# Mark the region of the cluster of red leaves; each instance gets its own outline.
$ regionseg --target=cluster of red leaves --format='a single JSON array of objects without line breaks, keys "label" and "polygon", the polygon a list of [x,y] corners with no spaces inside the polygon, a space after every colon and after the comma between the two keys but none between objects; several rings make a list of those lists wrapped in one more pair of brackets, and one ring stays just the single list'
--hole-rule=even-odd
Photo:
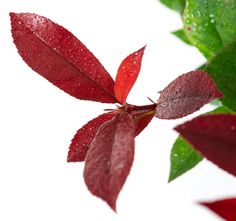
[{"label": "cluster of red leaves", "polygon": [[[149,123],[154,116],[161,119],[176,119],[192,113],[211,101],[222,96],[214,83],[207,73],[202,71],[195,71],[184,74],[169,84],[161,93],[159,100],[155,103],[148,105],[140,106],[130,105],[125,101],[139,74],[145,47],[131,54],[123,60],[118,70],[115,82],[95,56],[71,33],[61,26],[44,17],[35,14],[23,13],[19,14],[11,13],[12,35],[19,54],[30,67],[56,86],[76,98],[106,103],[115,103],[119,105],[116,109],[107,112],[90,121],[80,129],[77,132],[72,140],[67,158],[68,162],[85,161],[84,176],[85,182],[90,192],[107,202],[113,210],[116,210],[116,200],[121,189],[131,168],[134,156],[134,139]],[[236,117],[229,115],[218,115],[216,116],[202,116],[175,128],[185,138],[204,156],[232,174],[236,175],[236,170],[234,166],[236,162],[235,139]]]}]

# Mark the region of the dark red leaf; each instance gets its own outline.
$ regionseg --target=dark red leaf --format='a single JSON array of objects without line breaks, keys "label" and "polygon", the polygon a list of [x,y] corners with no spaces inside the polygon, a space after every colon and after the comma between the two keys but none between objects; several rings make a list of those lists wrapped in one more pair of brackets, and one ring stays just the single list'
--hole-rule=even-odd
[{"label": "dark red leaf", "polygon": [[87,186],[91,193],[101,198],[108,203],[108,204],[115,212],[116,208],[116,200],[121,189],[128,175],[133,161],[134,153],[134,147],[135,125],[131,115],[126,112],[122,112],[113,119],[103,124],[98,131],[91,144],[85,159],[84,178]]},{"label": "dark red leaf", "polygon": [[221,168],[236,176],[236,115],[224,114],[217,114],[213,115],[206,115],[198,117],[190,121],[176,127],[175,130],[179,132],[191,145],[205,157],[216,164]]},{"label": "dark red leaf", "polygon": [[130,112],[132,115],[135,123],[136,129],[136,136],[144,130],[151,121],[153,117],[155,112],[156,104],[147,105],[139,106],[127,104],[125,106],[127,112]]},{"label": "dark red leaf", "polygon": [[136,116],[134,118],[136,129],[135,136],[137,136],[146,128],[153,118],[154,114],[155,113],[144,113],[144,114]]},{"label": "dark red leaf", "polygon": [[164,119],[173,119],[180,118],[187,115],[192,113],[200,109],[203,105],[208,103],[216,98],[223,96],[218,90],[215,84],[211,78],[206,72],[202,71],[193,71],[182,75],[169,84],[161,93],[160,97],[158,101],[155,115],[157,118]]},{"label": "dark red leaf", "polygon": [[80,99],[97,101],[107,103],[113,103],[118,102],[114,96],[114,81],[95,56],[70,32],[57,24],[46,18],[35,14],[24,13],[16,14],[10,12],[12,29],[12,34],[14,41],[19,53],[24,60],[30,67],[56,86],[73,96]]},{"label": "dark red leaf", "polygon": [[115,95],[118,101],[122,104],[126,103],[126,99],[136,80],[140,71],[142,59],[144,53],[145,47],[144,47],[139,50],[131,54],[123,60],[121,64],[118,69],[118,71],[115,82]]},{"label": "dark red leaf", "polygon": [[202,202],[201,205],[205,206],[216,213],[223,218],[228,221],[235,221],[236,219],[236,198],[232,198],[230,199],[226,199],[213,202]]},{"label": "dark red leaf", "polygon": [[107,121],[111,120],[115,115],[114,113],[110,112],[111,113],[106,113],[99,116],[90,121],[80,129],[77,132],[72,140],[71,144],[70,145],[67,160],[69,162],[73,162],[84,161],[89,147],[100,126]]}]

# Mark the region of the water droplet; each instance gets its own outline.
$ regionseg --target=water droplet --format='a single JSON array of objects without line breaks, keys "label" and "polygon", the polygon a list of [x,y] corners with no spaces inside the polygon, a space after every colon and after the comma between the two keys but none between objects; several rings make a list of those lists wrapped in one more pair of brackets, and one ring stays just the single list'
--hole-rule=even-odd
[{"label": "water droplet", "polygon": [[190,19],[187,19],[186,22],[188,24],[190,24],[191,20],[190,22]]}]

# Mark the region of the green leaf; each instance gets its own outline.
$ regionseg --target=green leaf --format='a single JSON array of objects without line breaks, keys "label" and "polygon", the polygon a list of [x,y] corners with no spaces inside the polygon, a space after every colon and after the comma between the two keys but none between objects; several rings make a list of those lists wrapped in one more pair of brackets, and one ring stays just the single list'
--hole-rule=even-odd
[{"label": "green leaf", "polygon": [[180,29],[171,33],[173,34],[181,40],[187,44],[191,45],[190,41],[189,41],[184,32],[183,29]]},{"label": "green leaf", "polygon": [[234,42],[220,51],[209,63],[206,69],[207,73],[208,72],[215,82],[218,88],[223,94],[224,96],[220,99],[224,105],[233,110],[234,111],[236,111],[236,42]]},{"label": "green leaf", "polygon": [[213,100],[210,104],[217,107],[217,106],[221,106],[222,102],[218,99],[214,99],[216,100]]},{"label": "green leaf", "polygon": [[224,106],[221,106],[217,108],[212,111],[207,113],[208,114],[217,114],[222,113],[235,114],[235,112]]},{"label": "green leaf", "polygon": [[185,1],[187,0],[160,0],[160,2],[162,2],[164,4],[168,7],[180,13],[181,14],[183,13],[185,5]]},{"label": "green leaf", "polygon": [[[169,177],[169,182],[173,181],[175,179],[193,168],[203,159],[193,148],[191,144],[188,143],[185,139],[180,136],[176,139],[171,152],[171,167]],[[206,113],[207,114],[229,113],[236,113],[224,106],[222,106],[217,108],[210,112]]]},{"label": "green leaf", "polygon": [[170,182],[186,172],[194,167],[203,159],[192,147],[189,143],[180,136],[179,136],[175,142],[171,152],[171,168],[168,182]]},{"label": "green leaf", "polygon": [[207,63],[203,64],[199,67],[195,70],[201,70],[205,71],[206,67],[207,64],[205,64]]},{"label": "green leaf", "polygon": [[186,6],[183,14],[184,30],[187,37],[193,45],[194,45],[208,58],[213,57],[218,50],[232,42],[236,39],[236,26],[235,22],[236,18],[236,0],[206,0],[202,1],[190,0],[186,0]]}]

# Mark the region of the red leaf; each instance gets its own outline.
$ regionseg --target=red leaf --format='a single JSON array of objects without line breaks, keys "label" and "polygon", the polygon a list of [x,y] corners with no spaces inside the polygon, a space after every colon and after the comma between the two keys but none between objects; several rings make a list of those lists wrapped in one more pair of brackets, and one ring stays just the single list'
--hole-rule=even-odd
[{"label": "red leaf", "polygon": [[85,159],[84,178],[87,186],[91,193],[101,198],[106,201],[111,208],[115,211],[116,209],[116,200],[121,189],[128,175],[133,161],[134,153],[134,146],[135,126],[131,115],[125,112],[122,112],[113,119],[103,124],[98,131],[91,144]]},{"label": "red leaf", "polygon": [[115,95],[118,101],[122,104],[126,103],[126,99],[136,80],[140,71],[142,59],[144,53],[145,47],[144,47],[139,50],[131,54],[123,60],[121,64],[118,69],[118,71],[115,82]]},{"label": "red leaf", "polygon": [[156,104],[146,105],[142,106],[138,106],[134,105],[126,104],[126,111],[132,114],[135,123],[136,129],[135,136],[137,136],[146,128],[153,118],[155,112]]},{"label": "red leaf", "polygon": [[169,84],[161,93],[160,97],[158,101],[155,115],[157,118],[164,119],[173,119],[180,118],[187,115],[192,113],[200,109],[204,105],[217,98],[223,96],[218,90],[214,82],[206,72],[202,71],[193,71],[182,75]]},{"label": "red leaf", "polygon": [[19,53],[24,60],[30,67],[56,86],[73,96],[80,99],[97,101],[107,103],[113,103],[118,102],[114,96],[114,81],[95,56],[70,32],[57,24],[46,18],[35,14],[23,13],[18,14],[10,13],[11,18],[12,32],[13,39]]},{"label": "red leaf", "polygon": [[216,115],[207,115],[198,117],[190,121],[176,127],[175,130],[179,132],[182,136],[192,144],[194,148],[198,151],[205,157],[216,164],[221,168],[236,176],[236,115],[224,114],[218,114]]},{"label": "red leaf", "polygon": [[151,114],[147,113],[139,116],[135,116],[134,118],[136,129],[135,136],[137,136],[146,128],[153,118],[154,114],[155,113]]},{"label": "red leaf", "polygon": [[219,215],[223,218],[228,221],[235,221],[236,219],[236,198],[232,198],[230,199],[226,199],[213,202],[205,202],[201,203],[202,205],[207,207]]},{"label": "red leaf", "polygon": [[109,112],[111,113],[106,113],[99,116],[90,121],[80,129],[77,132],[72,140],[71,144],[70,145],[67,160],[69,162],[73,162],[84,161],[89,147],[93,139],[101,125],[107,121],[111,120],[115,115],[116,114]]}]

